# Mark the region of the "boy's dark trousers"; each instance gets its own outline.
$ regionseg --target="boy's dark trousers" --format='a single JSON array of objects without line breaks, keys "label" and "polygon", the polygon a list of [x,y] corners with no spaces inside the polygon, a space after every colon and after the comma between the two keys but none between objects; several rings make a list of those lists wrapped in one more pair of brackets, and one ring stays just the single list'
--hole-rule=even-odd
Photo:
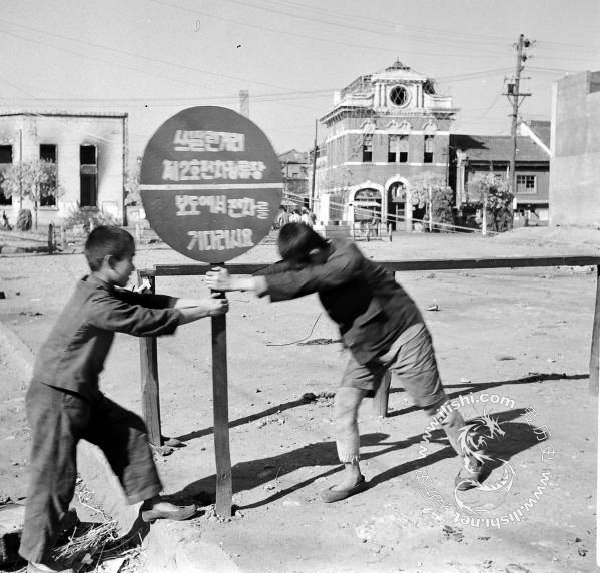
[{"label": "boy's dark trousers", "polygon": [[79,395],[51,387],[41,383],[32,382],[26,397],[27,416],[32,432],[32,449],[30,461],[30,479],[20,551],[21,556],[29,561],[40,562],[48,558],[60,531],[60,522],[66,512],[73,497],[76,479],[76,447],[79,440],[84,439],[100,447],[121,483],[130,504],[139,502],[157,495],[162,488],[148,443],[145,425],[141,418],[118,405],[101,394],[92,401],[87,401]]}]

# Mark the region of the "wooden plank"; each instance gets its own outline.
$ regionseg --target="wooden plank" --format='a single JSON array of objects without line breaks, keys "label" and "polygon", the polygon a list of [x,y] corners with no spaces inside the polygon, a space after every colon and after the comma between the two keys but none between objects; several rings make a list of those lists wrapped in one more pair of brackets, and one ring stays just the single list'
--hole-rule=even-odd
[{"label": "wooden plank", "polygon": [[391,261],[381,260],[377,262],[389,269],[395,271],[440,270],[452,270],[486,268],[509,268],[565,266],[595,266],[600,264],[600,257],[591,255],[576,255],[572,256],[509,257],[491,258],[438,259]]},{"label": "wooden plank", "polygon": [[[143,337],[139,338],[140,350],[141,383],[142,403],[142,410],[148,433],[148,437],[151,444],[158,446],[162,446],[159,386],[157,356],[157,339],[154,337]],[[155,293],[155,277],[146,275],[142,271],[138,271],[138,284],[141,284],[143,278],[146,276],[150,283],[150,292]]]},{"label": "wooden plank", "polygon": [[232,514],[232,483],[229,438],[228,405],[227,357],[226,338],[226,315],[211,318],[212,341],[213,401],[215,459],[216,459],[216,501],[215,510],[217,515],[229,518]]},{"label": "wooden plank", "polygon": [[384,376],[378,389],[377,390],[373,399],[373,408],[376,415],[383,418],[387,417],[388,412],[389,392],[391,381],[391,374],[388,370]]},{"label": "wooden plank", "polygon": [[597,280],[595,306],[590,357],[590,366],[589,393],[592,395],[598,395],[600,372],[600,265],[597,269]]},{"label": "wooden plank", "polygon": [[[566,255],[559,256],[476,258],[436,259],[393,260],[379,260],[378,263],[393,271],[452,270],[486,268],[515,268],[549,266],[596,266],[600,264],[600,257],[596,255]],[[157,265],[152,269],[143,270],[147,275],[158,276],[203,275],[210,269],[210,265],[200,264],[191,264],[187,265]],[[224,265],[232,274],[251,274],[258,271],[272,263],[270,262],[261,262],[259,263],[229,263]]]}]

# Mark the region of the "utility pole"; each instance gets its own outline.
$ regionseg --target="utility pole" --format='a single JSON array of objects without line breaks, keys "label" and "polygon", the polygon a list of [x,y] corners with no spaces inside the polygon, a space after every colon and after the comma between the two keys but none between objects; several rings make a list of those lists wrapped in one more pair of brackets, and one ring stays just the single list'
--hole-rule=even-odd
[{"label": "utility pole", "polygon": [[22,142],[22,129],[19,129],[19,209],[22,209],[23,198],[22,181],[22,174],[23,166],[22,168],[23,163],[22,158],[23,151]]},{"label": "utility pole", "polygon": [[239,100],[240,114],[248,118],[249,118],[249,94],[248,90],[239,90]]},{"label": "utility pole", "polygon": [[312,170],[312,182],[310,195],[309,206],[310,210],[314,212],[315,185],[316,187],[316,166],[317,162],[318,140],[318,118],[315,122],[315,134],[313,163]]},{"label": "utility pole", "polygon": [[519,107],[523,102],[525,97],[533,95],[529,93],[520,93],[520,87],[521,73],[524,68],[524,62],[528,59],[524,49],[530,47],[533,42],[526,38],[521,33],[515,46],[517,53],[515,76],[507,84],[507,91],[505,95],[507,96],[512,105],[512,122],[511,126],[512,148],[512,153],[510,163],[510,189],[513,195],[516,196],[517,182],[516,168],[517,148],[517,132]]}]

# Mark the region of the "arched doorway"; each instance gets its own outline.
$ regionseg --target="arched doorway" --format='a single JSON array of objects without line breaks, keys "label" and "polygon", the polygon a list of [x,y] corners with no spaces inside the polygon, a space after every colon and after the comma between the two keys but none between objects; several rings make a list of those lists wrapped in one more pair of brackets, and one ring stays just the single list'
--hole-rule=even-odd
[{"label": "arched doorway", "polygon": [[391,183],[388,188],[387,194],[388,198],[387,209],[387,222],[392,225],[392,229],[395,230],[403,227],[406,216],[407,186],[403,181],[398,180]]},{"label": "arched doorway", "polygon": [[381,223],[382,215],[382,205],[383,201],[382,192],[373,188],[363,188],[356,191],[353,201],[354,211],[354,223],[365,224],[377,220]]}]

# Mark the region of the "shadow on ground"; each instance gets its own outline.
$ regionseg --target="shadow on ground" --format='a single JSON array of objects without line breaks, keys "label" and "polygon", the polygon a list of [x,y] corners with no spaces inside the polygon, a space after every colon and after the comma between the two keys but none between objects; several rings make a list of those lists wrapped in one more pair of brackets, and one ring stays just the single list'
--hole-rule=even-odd
[{"label": "shadow on ground", "polygon": [[[278,490],[261,500],[239,508],[240,509],[251,509],[272,503],[310,485],[318,480],[334,475],[342,470],[334,441],[313,444],[277,455],[236,464],[232,469],[234,493],[253,489],[273,482],[276,488],[278,478],[304,467],[325,466],[333,466],[329,469],[288,487]],[[502,427],[503,439],[497,442],[490,442],[492,464],[485,475],[489,475],[494,468],[495,460],[501,458],[507,460],[515,455],[540,443],[539,438],[529,424],[515,421],[526,414],[526,409],[515,409],[493,414]],[[418,458],[395,466],[373,477],[367,485],[372,488],[398,477],[432,465],[444,459],[456,456],[442,430],[432,431],[429,443],[447,446]],[[403,440],[389,441],[390,435],[381,433],[371,433],[361,436],[361,448],[378,448],[375,452],[369,451],[360,456],[362,460],[369,460],[407,448],[423,442],[423,434],[412,436]],[[211,475],[190,483],[177,493],[173,494],[173,498],[185,501],[193,500],[199,503],[206,502],[207,497],[214,501],[216,475]]]}]

